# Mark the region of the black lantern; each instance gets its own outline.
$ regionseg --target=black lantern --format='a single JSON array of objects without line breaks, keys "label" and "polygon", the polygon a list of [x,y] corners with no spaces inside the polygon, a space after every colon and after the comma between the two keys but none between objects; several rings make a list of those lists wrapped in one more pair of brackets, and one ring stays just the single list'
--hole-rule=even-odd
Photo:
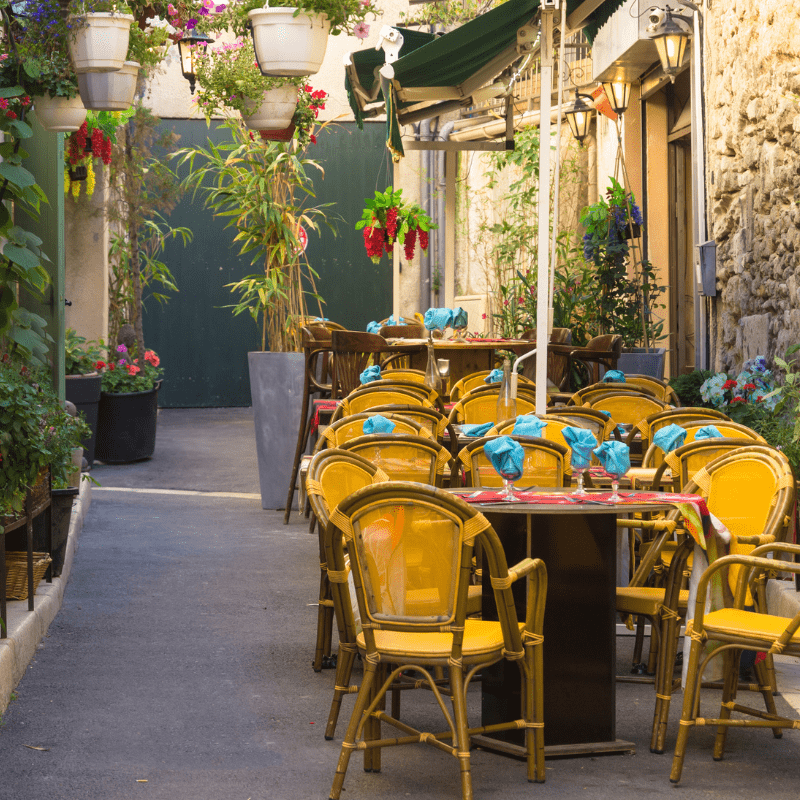
[{"label": "black lantern", "polygon": [[594,110],[593,106],[585,102],[584,98],[591,100],[590,96],[578,94],[574,103],[571,109],[565,112],[566,119],[573,135],[581,144],[589,132],[592,116]]},{"label": "black lantern", "polygon": [[626,110],[630,102],[631,84],[623,80],[606,81],[602,82],[602,87],[609,102],[614,112],[618,115],[622,115]]},{"label": "black lantern", "polygon": [[679,14],[674,14],[668,6],[664,9],[653,9],[651,15],[651,24],[648,28],[649,35],[654,41],[664,73],[674,82],[675,76],[683,63],[691,30],[689,19]]},{"label": "black lantern", "polygon": [[196,59],[197,47],[203,49],[214,40],[203,34],[192,30],[190,33],[179,40],[178,44],[181,62],[182,75],[189,81],[190,87],[190,93],[194,95],[196,76]]}]

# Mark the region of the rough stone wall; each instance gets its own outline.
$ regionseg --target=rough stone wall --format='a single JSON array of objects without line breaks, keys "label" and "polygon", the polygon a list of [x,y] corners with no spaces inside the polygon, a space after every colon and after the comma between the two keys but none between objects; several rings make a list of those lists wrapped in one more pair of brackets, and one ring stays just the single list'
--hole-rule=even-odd
[{"label": "rough stone wall", "polygon": [[782,356],[788,346],[800,340],[800,159],[800,7],[789,0],[767,0],[761,4],[735,0],[714,4],[705,13],[705,82],[710,236],[717,241],[717,298],[713,301],[711,365],[717,369],[736,370],[744,360],[757,354]]}]

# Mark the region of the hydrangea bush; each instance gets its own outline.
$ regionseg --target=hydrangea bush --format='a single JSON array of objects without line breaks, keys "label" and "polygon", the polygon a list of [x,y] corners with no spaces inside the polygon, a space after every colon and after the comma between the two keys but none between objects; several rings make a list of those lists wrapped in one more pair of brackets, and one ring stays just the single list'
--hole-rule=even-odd
[{"label": "hydrangea bush", "polygon": [[774,376],[768,368],[765,357],[758,356],[745,362],[743,368],[735,378],[731,377],[724,372],[718,373],[707,379],[700,387],[700,393],[704,402],[721,411],[737,421],[742,421],[752,414],[753,407],[759,406],[768,411],[774,411],[780,400],[781,390],[776,385]]}]

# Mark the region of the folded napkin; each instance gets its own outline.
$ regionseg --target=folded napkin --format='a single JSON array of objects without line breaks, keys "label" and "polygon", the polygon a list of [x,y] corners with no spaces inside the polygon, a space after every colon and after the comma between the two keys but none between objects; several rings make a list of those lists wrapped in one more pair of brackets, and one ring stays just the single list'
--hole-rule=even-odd
[{"label": "folded napkin", "polygon": [[[616,430],[620,436],[626,436],[626,431],[621,425],[617,425]],[[604,415],[611,420],[611,412],[606,410],[598,409],[600,413]]]},{"label": "folded napkin", "polygon": [[452,327],[455,329],[465,329],[468,324],[468,314],[462,307],[458,307],[453,310],[454,317],[452,323]]},{"label": "folded napkin", "polygon": [[372,321],[367,324],[366,331],[373,334],[378,334],[382,326],[376,321]]},{"label": "folded napkin", "polygon": [[601,382],[626,382],[625,375],[622,371],[618,370],[608,370],[604,375]]},{"label": "folded napkin", "polygon": [[523,471],[524,451],[520,444],[507,436],[501,436],[488,441],[483,448],[484,452],[491,462],[494,468],[500,476],[508,480],[515,480],[522,476]]},{"label": "folded napkin", "polygon": [[399,316],[395,319],[394,315],[390,315],[385,324],[387,326],[404,325],[405,321],[403,317]]},{"label": "folded napkin", "polygon": [[652,440],[653,444],[661,448],[664,453],[669,453],[683,445],[686,438],[687,432],[685,428],[673,423],[658,430],[654,435]]},{"label": "folded napkin", "polygon": [[614,440],[608,440],[603,443],[592,451],[597,457],[606,472],[613,477],[620,478],[630,469],[630,459],[629,448],[625,443]]},{"label": "folded napkin", "polygon": [[484,379],[484,383],[488,384],[493,383],[497,383],[501,381],[503,376],[503,370],[495,367]]},{"label": "folded napkin", "polygon": [[463,435],[474,437],[480,437],[486,435],[492,427],[494,423],[490,422],[477,424],[466,424],[461,426],[461,431]]},{"label": "folded napkin", "polygon": [[515,435],[540,437],[543,429],[547,424],[537,417],[533,415],[519,415],[511,432]]},{"label": "folded napkin", "polygon": [[444,308],[430,308],[425,312],[424,319],[424,327],[430,331],[435,329],[442,330],[452,325],[454,317],[454,313],[452,309]]},{"label": "folded napkin", "polygon": [[721,432],[713,425],[707,425],[698,429],[695,435],[695,441],[710,438],[722,438],[723,436]]},{"label": "folded napkin", "polygon": [[590,464],[593,450],[597,447],[597,441],[594,435],[590,430],[580,427],[566,427],[561,431],[565,441],[571,450],[571,463],[572,467],[579,470],[588,468]]},{"label": "folded napkin", "polygon": [[393,421],[379,414],[375,414],[364,421],[363,426],[363,434],[386,433],[392,433],[396,426]]},{"label": "folded napkin", "polygon": [[361,384],[365,384],[377,380],[381,379],[381,371],[380,366],[374,365],[366,368],[359,376]]}]

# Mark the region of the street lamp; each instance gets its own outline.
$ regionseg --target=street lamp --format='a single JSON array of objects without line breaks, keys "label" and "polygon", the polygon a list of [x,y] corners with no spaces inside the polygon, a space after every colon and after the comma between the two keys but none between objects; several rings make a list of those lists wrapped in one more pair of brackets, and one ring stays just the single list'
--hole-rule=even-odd
[{"label": "street lamp", "polygon": [[[664,73],[674,82],[675,77],[683,62],[688,41],[692,31],[692,18],[675,12],[679,10],[667,5],[663,8],[652,8],[649,12],[649,23],[647,30],[649,37],[654,41]],[[684,4],[693,9],[698,10],[695,5],[684,0]]]},{"label": "street lamp", "polygon": [[588,95],[577,94],[571,109],[566,111],[565,115],[571,131],[574,137],[582,144],[589,132],[592,116],[594,110],[593,106],[585,102],[584,98],[591,100]]},{"label": "street lamp", "polygon": [[605,94],[614,112],[619,116],[625,112],[630,102],[631,83],[621,80],[615,80],[611,81],[605,81],[601,84]]},{"label": "street lamp", "polygon": [[194,95],[196,76],[196,58],[197,48],[201,47],[204,51],[206,46],[215,40],[201,33],[192,30],[189,34],[181,38],[178,42],[178,46],[180,55],[182,74],[189,81],[190,89],[190,93]]}]

